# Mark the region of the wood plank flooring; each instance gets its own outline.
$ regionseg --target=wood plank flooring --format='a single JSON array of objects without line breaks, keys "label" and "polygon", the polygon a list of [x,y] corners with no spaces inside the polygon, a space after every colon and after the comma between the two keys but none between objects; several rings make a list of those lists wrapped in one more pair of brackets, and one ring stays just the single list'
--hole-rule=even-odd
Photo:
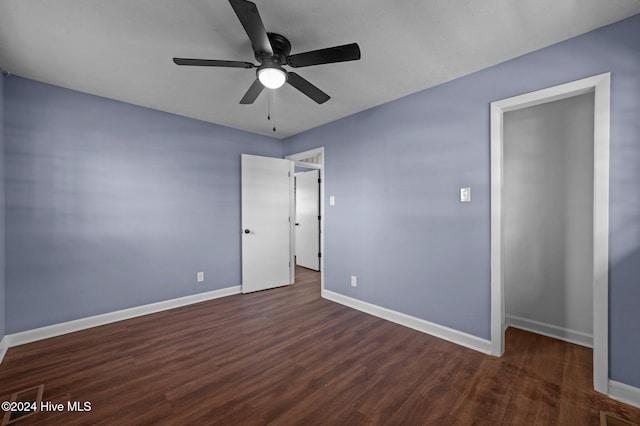
[{"label": "wood plank flooring", "polygon": [[505,354],[501,359],[484,355],[320,298],[319,273],[298,268],[296,285],[245,295],[238,295],[111,324],[10,349],[0,367],[0,401],[6,401],[14,392],[44,383],[43,401],[65,404],[69,401],[91,401],[90,412],[41,412],[15,425],[77,425],[100,424],[137,425],[143,424],[272,425],[439,425],[599,425],[601,409],[640,424],[640,410],[607,398],[592,391],[592,355],[589,349],[518,330],[508,329]]}]

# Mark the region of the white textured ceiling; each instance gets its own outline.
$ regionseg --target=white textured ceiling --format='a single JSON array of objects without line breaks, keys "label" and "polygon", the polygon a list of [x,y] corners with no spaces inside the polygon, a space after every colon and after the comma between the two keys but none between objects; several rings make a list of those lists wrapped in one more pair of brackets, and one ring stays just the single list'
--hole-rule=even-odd
[{"label": "white textured ceiling", "polygon": [[249,40],[227,0],[0,0],[0,68],[23,77],[256,133],[283,138],[450,80],[606,25],[640,12],[640,1],[636,0],[348,0],[255,0],[266,29],[286,36],[292,42],[292,54],[354,42],[360,44],[362,59],[358,61],[299,68],[295,71],[333,97],[320,106],[287,84],[276,91],[274,112],[278,131],[274,134],[266,118],[268,95],[266,89],[253,105],[239,105],[239,101],[255,78],[255,69],[180,67],[171,62],[173,57],[185,57],[247,61],[255,62]]}]

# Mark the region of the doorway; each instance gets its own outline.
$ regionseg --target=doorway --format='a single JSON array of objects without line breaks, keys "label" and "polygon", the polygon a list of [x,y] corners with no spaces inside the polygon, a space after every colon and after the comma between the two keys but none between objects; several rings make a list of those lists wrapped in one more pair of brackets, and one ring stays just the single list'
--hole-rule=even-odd
[{"label": "doorway", "polygon": [[[320,273],[321,291],[324,290],[324,265],[325,252],[324,251],[324,147],[318,148],[286,156],[285,159],[293,161],[296,170],[301,172],[310,171],[316,171],[319,176],[319,195],[318,200],[319,216],[319,238],[318,265]],[[295,243],[292,249],[295,250]],[[294,233],[296,232],[295,227],[294,225]],[[294,236],[294,241],[297,239]],[[294,282],[295,284],[295,275]]]},{"label": "doorway", "polygon": [[294,230],[294,249],[295,265],[316,271],[320,271],[320,259],[321,255],[320,248],[320,199],[319,194],[320,178],[319,170],[310,170],[302,169],[298,166],[295,173],[294,182],[295,225]]},{"label": "doorway", "polygon": [[505,136],[505,117],[507,113],[591,93],[594,99],[593,122],[593,150],[592,167],[593,185],[590,190],[592,199],[588,230],[592,231],[593,251],[589,254],[592,259],[591,270],[586,279],[592,292],[591,296],[593,301],[592,320],[593,327],[594,389],[599,392],[608,394],[608,205],[609,169],[609,122],[610,74],[606,73],[592,77],[491,103],[491,332],[492,354],[498,356],[503,355],[506,324],[505,280],[507,239],[505,231],[506,213],[505,196],[509,195],[505,190],[505,179],[513,179],[512,175],[505,172],[505,143],[508,143]]},{"label": "doorway", "polygon": [[589,93],[508,112],[504,116],[504,225],[503,229],[506,325],[592,348],[593,292],[590,284],[593,267],[593,139],[594,93]]}]

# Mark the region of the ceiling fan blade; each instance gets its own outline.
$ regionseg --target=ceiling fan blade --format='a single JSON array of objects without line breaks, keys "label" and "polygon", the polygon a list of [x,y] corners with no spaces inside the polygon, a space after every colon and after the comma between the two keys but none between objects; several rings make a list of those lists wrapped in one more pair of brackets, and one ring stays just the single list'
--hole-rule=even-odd
[{"label": "ceiling fan blade", "polygon": [[254,52],[259,53],[266,53],[272,56],[273,52],[272,47],[255,3],[245,0],[229,0],[231,5],[244,28],[248,36],[251,41]]},{"label": "ceiling fan blade", "polygon": [[248,62],[234,61],[218,60],[200,59],[178,58],[173,58],[173,62],[178,65],[199,66],[220,67],[243,68],[253,68],[256,66],[253,64]]},{"label": "ceiling fan blade", "polygon": [[287,82],[292,86],[319,104],[321,104],[329,100],[331,96],[329,96],[311,83],[297,74],[293,72],[289,72],[288,75]]},{"label": "ceiling fan blade", "polygon": [[348,61],[359,60],[361,57],[360,49],[357,43],[343,45],[302,53],[289,56],[287,64],[295,68],[315,65]]},{"label": "ceiling fan blade", "polygon": [[264,87],[260,81],[256,79],[245,94],[241,100],[239,104],[252,104],[257,98],[261,93],[263,91]]}]

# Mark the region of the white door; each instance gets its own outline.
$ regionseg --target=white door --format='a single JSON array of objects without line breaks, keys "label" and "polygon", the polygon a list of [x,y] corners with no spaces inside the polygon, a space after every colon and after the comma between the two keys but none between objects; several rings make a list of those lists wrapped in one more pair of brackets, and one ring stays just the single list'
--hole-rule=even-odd
[{"label": "white door", "polygon": [[295,230],[296,264],[314,270],[319,270],[320,237],[319,233],[320,227],[319,217],[320,213],[319,204],[319,170],[313,170],[306,172],[296,173],[296,217]]},{"label": "white door", "polygon": [[291,201],[293,192],[292,181],[292,162],[288,160],[242,154],[241,159],[242,221],[242,292],[246,293],[290,284],[292,283],[291,268],[291,234],[290,229]]}]

